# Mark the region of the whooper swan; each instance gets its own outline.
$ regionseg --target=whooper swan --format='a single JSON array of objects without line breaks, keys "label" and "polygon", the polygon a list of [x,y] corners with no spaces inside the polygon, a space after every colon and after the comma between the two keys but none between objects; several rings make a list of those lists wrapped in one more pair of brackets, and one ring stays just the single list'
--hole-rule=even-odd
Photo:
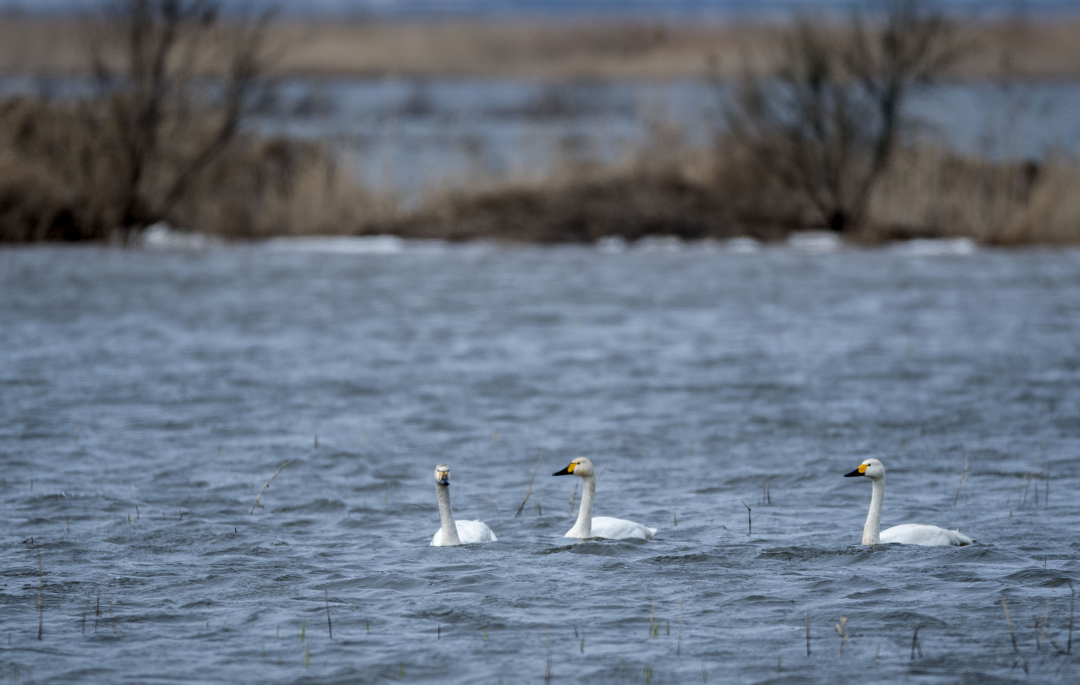
[{"label": "whooper swan", "polygon": [[455,521],[450,503],[449,486],[449,467],[443,463],[436,466],[435,475],[436,489],[441,521],[441,527],[432,538],[431,546],[454,546],[464,544],[491,542],[498,540],[490,528],[484,523],[478,520],[472,521]]},{"label": "whooper swan", "polygon": [[862,539],[862,545],[891,544],[905,544],[931,546],[948,545],[971,545],[973,540],[957,531],[944,529],[936,526],[917,524],[905,524],[892,527],[884,531],[880,531],[880,522],[882,510],[885,484],[885,469],[879,460],[872,458],[865,460],[855,471],[845,474],[845,478],[862,476],[870,478],[872,483],[872,493],[870,507],[864,528]]},{"label": "whooper swan", "polygon": [[552,476],[573,475],[581,477],[584,481],[584,488],[580,503],[578,519],[574,526],[566,533],[565,537],[584,539],[591,538],[623,539],[628,538],[652,539],[657,529],[648,527],[636,522],[608,517],[593,517],[593,503],[596,485],[593,463],[587,458],[576,458],[565,468]]}]

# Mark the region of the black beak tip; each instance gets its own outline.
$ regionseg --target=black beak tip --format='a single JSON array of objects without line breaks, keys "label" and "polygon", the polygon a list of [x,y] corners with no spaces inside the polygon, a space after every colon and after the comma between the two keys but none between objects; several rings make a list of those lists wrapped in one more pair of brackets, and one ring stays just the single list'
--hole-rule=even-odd
[{"label": "black beak tip", "polygon": [[845,474],[844,473],[844,477],[853,477],[864,476],[865,474],[861,472],[857,469],[849,473]]},{"label": "black beak tip", "polygon": [[556,476],[571,475],[571,472],[567,469],[569,468],[564,468],[563,470],[553,473],[552,476]]},{"label": "black beak tip", "polygon": [[441,485],[447,486],[449,485],[449,481],[446,477],[442,479],[437,482]]}]

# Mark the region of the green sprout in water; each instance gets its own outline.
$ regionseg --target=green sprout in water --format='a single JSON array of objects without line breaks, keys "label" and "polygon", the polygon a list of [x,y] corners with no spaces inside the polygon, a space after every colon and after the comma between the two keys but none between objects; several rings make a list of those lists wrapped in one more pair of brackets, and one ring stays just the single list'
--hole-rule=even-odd
[{"label": "green sprout in water", "polygon": [[580,645],[580,653],[584,654],[585,640],[585,639],[582,635]]},{"label": "green sprout in water", "polygon": [[405,667],[402,663],[399,667],[398,682],[399,682],[403,681],[405,673]]},{"label": "green sprout in water", "polygon": [[643,674],[646,685],[651,685],[652,680],[653,676],[653,670],[650,665],[646,664],[643,669]]},{"label": "green sprout in water", "polygon": [[308,668],[310,660],[310,646],[308,645],[306,646],[305,655],[305,669]]}]

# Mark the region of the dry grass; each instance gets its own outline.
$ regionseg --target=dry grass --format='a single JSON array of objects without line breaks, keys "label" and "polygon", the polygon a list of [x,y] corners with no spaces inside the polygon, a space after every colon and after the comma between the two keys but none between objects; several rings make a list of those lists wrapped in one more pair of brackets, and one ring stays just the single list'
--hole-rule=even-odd
[{"label": "dry grass", "polygon": [[[777,23],[755,22],[698,23],[582,20],[571,22],[530,20],[513,21],[376,22],[359,21],[283,22],[272,26],[269,39],[279,57],[271,70],[274,76],[473,76],[557,80],[607,78],[643,78],[662,79],[711,76],[730,78],[741,75],[747,67],[758,73],[770,72],[776,65],[785,28]],[[995,78],[1005,69],[1011,74],[1034,78],[1077,78],[1080,74],[1080,17],[1065,17],[1054,20],[1010,21],[968,21],[963,31],[966,41],[979,48],[956,67],[956,78],[973,80]],[[83,43],[87,22],[7,17],[0,20],[0,72],[34,75],[88,73]]]},{"label": "dry grass", "polygon": [[1074,191],[1080,182],[1080,166],[1069,160],[1051,160],[1041,165],[1034,163],[998,163],[962,157],[929,147],[916,147],[903,150],[871,200],[868,224],[860,235],[868,241],[916,237],[967,237],[981,243],[1003,245],[1031,244],[1075,244],[1080,242],[1080,200]]},{"label": "dry grass", "polygon": [[[0,242],[30,242],[50,240],[107,240],[114,237],[120,223],[117,180],[115,175],[116,133],[87,112],[88,104],[58,105],[17,98],[0,103]],[[382,207],[360,189],[348,169],[341,166],[326,145],[273,138],[240,137],[199,178],[191,193],[168,214],[169,224],[231,238],[253,238],[274,235],[322,234],[352,231],[359,222],[377,218]]]},{"label": "dry grass", "polygon": [[[241,136],[202,176],[188,199],[177,205],[167,220],[180,228],[240,239],[287,235],[391,234],[409,238],[535,242],[591,242],[614,235],[631,241],[647,236],[675,236],[688,240],[750,236],[765,240],[783,240],[792,230],[822,228],[817,213],[795,194],[748,165],[745,151],[731,140],[720,139],[709,150],[680,146],[677,135],[661,127],[623,163],[606,165],[571,156],[546,176],[498,182],[477,177],[451,191],[433,193],[416,209],[401,208],[392,198],[368,194],[324,144]],[[920,237],[968,237],[983,244],[1080,244],[1080,163],[1063,158],[1040,164],[1006,164],[958,156],[928,145],[902,148],[872,196],[864,223],[854,228],[850,239],[865,243]],[[118,221],[108,169],[109,131],[92,129],[76,105],[49,105],[27,100],[0,102],[0,241],[111,239]]]}]

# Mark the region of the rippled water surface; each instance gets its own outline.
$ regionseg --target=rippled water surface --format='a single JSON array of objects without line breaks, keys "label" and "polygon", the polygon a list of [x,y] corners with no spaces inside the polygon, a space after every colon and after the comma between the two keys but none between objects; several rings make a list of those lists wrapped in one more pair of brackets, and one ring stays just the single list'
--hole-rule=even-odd
[{"label": "rippled water surface", "polygon": [[[446,247],[334,242],[168,251],[56,247],[0,250],[0,680],[27,683],[543,682],[625,683],[980,682],[1024,680],[1078,682],[1080,643],[1064,656],[1068,638],[1069,584],[1078,585],[1080,452],[1080,252],[1031,251],[929,256],[925,250],[660,249]],[[889,468],[884,524],[912,521],[956,527],[979,541],[967,548],[860,547],[870,483],[840,477],[871,455]],[[575,456],[590,456],[600,473],[596,514],[630,518],[660,528],[655,540],[569,543],[567,510],[577,479],[549,477]],[[488,522],[500,542],[452,549],[427,546],[438,525],[432,467],[450,463],[455,513]],[[1015,655],[1000,599],[1005,594],[1019,652]],[[287,465],[251,512],[262,484],[288,459]],[[532,496],[515,518],[535,468]]]}]

